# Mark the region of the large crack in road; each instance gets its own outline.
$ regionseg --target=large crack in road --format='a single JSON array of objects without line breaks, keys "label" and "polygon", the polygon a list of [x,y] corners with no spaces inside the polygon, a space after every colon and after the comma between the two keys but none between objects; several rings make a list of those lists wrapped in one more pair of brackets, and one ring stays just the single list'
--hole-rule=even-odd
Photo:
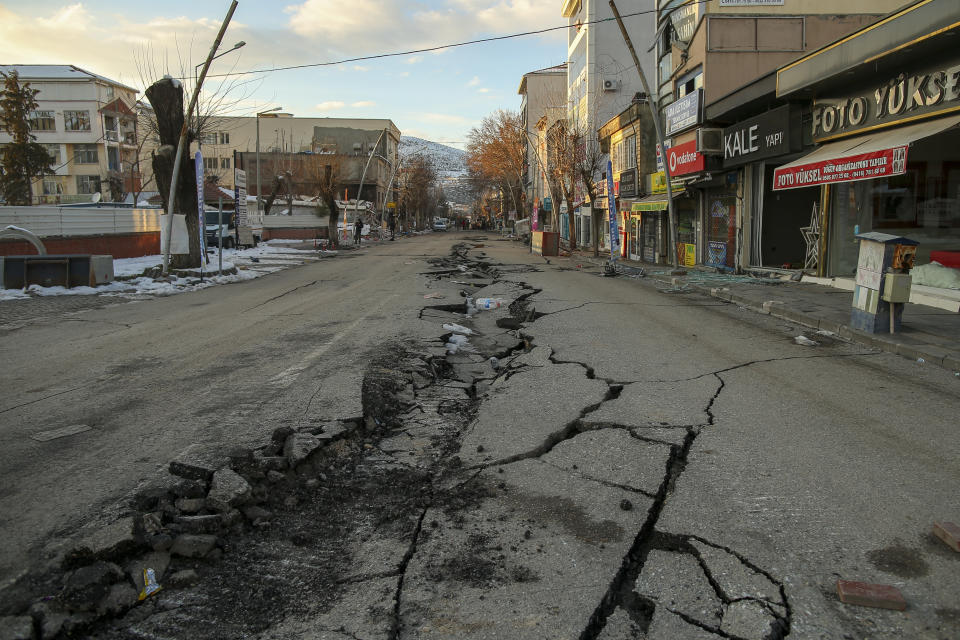
[{"label": "large crack in road", "polygon": [[[678,383],[713,377],[718,384],[692,424],[624,424],[604,418],[602,409],[620,401],[626,386],[643,383],[598,378],[591,363],[563,360],[523,329],[552,314],[535,310],[541,290],[517,279],[535,269],[527,265],[494,264],[462,243],[447,258],[429,259],[425,280],[459,289],[461,304],[424,304],[419,319],[436,327],[433,339],[374,345],[362,387],[363,415],[316,423],[307,418],[311,406],[276,429],[272,441],[257,448],[190,452],[171,466],[171,473],[136,491],[121,512],[128,528],[68,554],[62,572],[21,579],[4,613],[30,614],[37,637],[152,638],[260,638],[575,637],[585,640],[656,636],[656,628],[671,625],[734,640],[778,640],[790,634],[791,609],[780,581],[736,552],[691,534],[657,530],[658,520],[701,430],[715,427],[713,408],[725,389],[724,369]],[[135,585],[150,567],[165,589],[137,604]],[[559,401],[532,414],[524,404],[530,390],[548,387]],[[503,298],[501,308],[476,314],[472,302],[480,297]]]}]

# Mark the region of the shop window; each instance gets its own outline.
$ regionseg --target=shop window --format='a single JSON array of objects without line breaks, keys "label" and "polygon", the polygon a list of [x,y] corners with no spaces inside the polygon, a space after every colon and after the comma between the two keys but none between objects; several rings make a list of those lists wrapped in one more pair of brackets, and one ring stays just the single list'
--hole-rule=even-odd
[{"label": "shop window", "polygon": [[29,123],[31,131],[56,131],[56,127],[54,111],[50,110],[39,110],[31,112]]},{"label": "shop window", "polygon": [[65,110],[64,115],[65,131],[91,131],[90,115],[88,110]]}]

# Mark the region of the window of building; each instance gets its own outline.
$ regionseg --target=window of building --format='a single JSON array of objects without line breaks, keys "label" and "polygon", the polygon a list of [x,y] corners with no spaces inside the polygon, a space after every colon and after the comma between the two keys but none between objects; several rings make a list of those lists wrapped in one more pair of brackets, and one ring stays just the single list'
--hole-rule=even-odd
[{"label": "window of building", "polygon": [[214,157],[214,158],[203,158],[204,166],[205,170],[211,171],[215,171],[219,169],[219,159]]},{"label": "window of building", "polygon": [[79,164],[96,164],[99,162],[97,145],[93,144],[79,144],[74,146],[74,152],[75,162]]},{"label": "window of building", "polygon": [[60,148],[60,144],[43,144],[43,146],[47,152],[53,159],[53,164],[58,165],[62,163]]},{"label": "window of building", "polygon": [[676,83],[677,91],[677,99],[682,98],[697,91],[703,87],[703,76],[702,69],[699,68],[679,78]]},{"label": "window of building", "polygon": [[200,138],[201,144],[208,145],[216,145],[218,142],[218,137],[216,132],[211,133],[203,133]]},{"label": "window of building", "polygon": [[100,177],[96,175],[76,175],[77,191],[80,194],[92,194],[100,191]]},{"label": "window of building", "polygon": [[636,135],[631,135],[624,140],[623,159],[621,169],[625,170],[637,167],[636,148]]},{"label": "window of building", "polygon": [[89,110],[65,110],[64,114],[65,130],[70,131],[90,131],[91,127]]},{"label": "window of building", "polygon": [[60,186],[58,181],[54,178],[44,178],[42,185],[43,195],[57,195],[63,192]]},{"label": "window of building", "polygon": [[230,137],[228,132],[220,132],[219,134],[220,144],[225,145],[230,143]]},{"label": "window of building", "polygon": [[39,110],[31,113],[29,124],[31,131],[55,131],[56,129],[54,111],[50,110]]},{"label": "window of building", "polygon": [[231,167],[231,158],[220,158],[220,168],[223,169],[230,169]]}]

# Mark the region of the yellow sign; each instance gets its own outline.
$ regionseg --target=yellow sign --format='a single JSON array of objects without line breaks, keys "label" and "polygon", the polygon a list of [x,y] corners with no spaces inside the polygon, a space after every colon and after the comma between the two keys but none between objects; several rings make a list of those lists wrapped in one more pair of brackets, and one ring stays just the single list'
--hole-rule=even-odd
[{"label": "yellow sign", "polygon": [[[661,171],[648,175],[649,185],[649,193],[655,194],[666,193],[667,189],[665,172]],[[672,185],[674,192],[681,190],[685,187],[683,181],[673,180]]]},{"label": "yellow sign", "polygon": [[391,209],[395,209],[396,207],[396,202],[388,202],[387,204],[387,208]]},{"label": "yellow sign", "polygon": [[683,266],[692,267],[696,265],[696,245],[688,243],[678,243],[678,257],[679,261]]}]

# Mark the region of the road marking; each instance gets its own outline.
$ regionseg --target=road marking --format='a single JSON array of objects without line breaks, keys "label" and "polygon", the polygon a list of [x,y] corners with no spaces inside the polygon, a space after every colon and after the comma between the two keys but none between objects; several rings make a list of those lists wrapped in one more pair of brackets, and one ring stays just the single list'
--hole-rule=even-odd
[{"label": "road marking", "polygon": [[89,425],[77,424],[41,432],[31,435],[30,438],[39,442],[46,442],[52,440],[82,433],[92,429]]}]

